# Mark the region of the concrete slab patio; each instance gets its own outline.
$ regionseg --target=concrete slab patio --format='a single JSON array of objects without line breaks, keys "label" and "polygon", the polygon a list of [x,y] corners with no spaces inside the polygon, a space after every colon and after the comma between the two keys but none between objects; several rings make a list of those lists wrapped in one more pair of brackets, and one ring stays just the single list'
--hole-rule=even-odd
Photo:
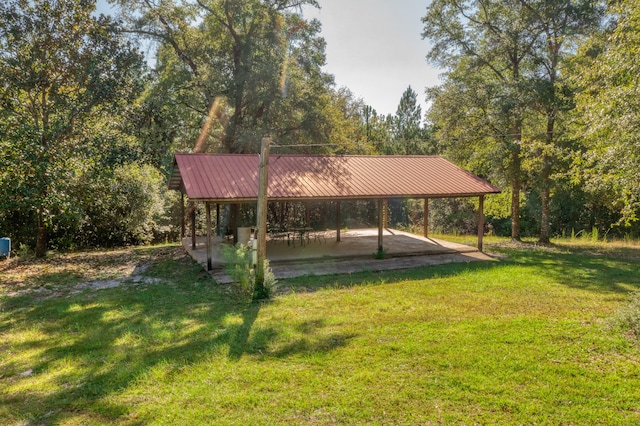
[{"label": "concrete slab patio", "polygon": [[[327,275],[351,273],[366,271],[379,271],[414,268],[423,266],[456,262],[466,262],[493,259],[470,246],[424,237],[392,229],[385,229],[383,236],[383,245],[386,252],[385,259],[374,259],[374,254],[377,250],[378,236],[378,229],[360,229],[341,232],[341,242],[336,242],[336,231],[327,231],[320,234],[312,234],[308,240],[301,241],[293,235],[281,240],[272,240],[267,242],[267,256],[276,279],[291,278],[308,275]],[[215,237],[212,249],[212,277],[219,283],[228,283],[232,281],[224,271],[224,262],[221,248],[228,243],[221,238]],[[191,238],[182,239],[184,248],[196,261],[206,267],[206,254],[205,237],[197,237],[196,248],[192,249]]]}]

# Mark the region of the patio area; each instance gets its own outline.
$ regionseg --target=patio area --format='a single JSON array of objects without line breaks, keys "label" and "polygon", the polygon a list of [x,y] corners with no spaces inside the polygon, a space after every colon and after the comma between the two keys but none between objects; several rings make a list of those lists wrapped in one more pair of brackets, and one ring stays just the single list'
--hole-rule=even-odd
[{"label": "patio area", "polygon": [[[314,233],[304,240],[304,244],[292,234],[289,239],[271,240],[267,242],[267,255],[276,278],[281,279],[307,275],[324,275],[412,268],[434,264],[488,260],[492,258],[473,247],[420,236],[393,229],[385,229],[383,235],[385,259],[375,259],[373,254],[377,251],[378,241],[378,229],[360,229],[341,232],[341,242],[336,242],[336,231],[327,231],[320,234]],[[212,249],[212,276],[218,283],[229,283],[230,279],[223,270],[224,263],[222,249],[225,244],[231,244],[218,237],[214,237]],[[207,266],[205,237],[197,237],[196,248],[192,249],[191,238],[183,238],[183,247],[198,263]]]}]

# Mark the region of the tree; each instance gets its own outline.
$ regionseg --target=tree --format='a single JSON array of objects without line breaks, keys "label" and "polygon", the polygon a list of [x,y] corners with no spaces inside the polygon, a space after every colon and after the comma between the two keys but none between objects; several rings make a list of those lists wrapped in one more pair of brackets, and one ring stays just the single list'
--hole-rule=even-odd
[{"label": "tree", "polygon": [[182,108],[191,111],[189,127],[199,129],[203,119],[215,122],[216,138],[208,138],[209,147],[200,146],[196,149],[223,152],[256,152],[263,133],[268,132],[282,144],[310,144],[327,143],[336,135],[337,129],[332,103],[334,99],[333,78],[320,70],[325,61],[324,40],[319,37],[320,25],[318,21],[306,21],[298,12],[303,5],[317,6],[316,0],[199,0],[180,2],[165,0],[154,2],[147,0],[113,0],[119,4],[130,31],[159,43],[157,67],[159,81]]},{"label": "tree", "polygon": [[494,98],[497,103],[495,109],[501,111],[499,123],[493,123],[494,127],[499,126],[498,134],[505,149],[503,157],[506,176],[510,182],[512,194],[511,208],[512,226],[512,239],[520,239],[520,194],[522,187],[522,164],[521,151],[524,120],[530,89],[522,73],[530,66],[528,53],[537,39],[539,31],[531,27],[527,11],[519,1],[476,0],[468,2],[460,2],[456,0],[434,0],[427,9],[427,15],[423,18],[424,28],[423,37],[430,39],[434,44],[427,57],[444,68],[457,71],[460,76],[462,69],[470,72],[469,76],[476,73],[487,78],[487,84],[499,84],[499,95]]},{"label": "tree", "polygon": [[589,191],[605,197],[620,214],[620,223],[629,224],[637,220],[640,213],[640,142],[638,136],[640,132],[640,86],[637,79],[640,74],[640,59],[637,53],[640,48],[640,0],[623,0],[610,3],[609,15],[611,26],[602,33],[594,36],[580,47],[572,72],[572,80],[579,90],[576,98],[578,127],[574,133],[584,141],[583,153],[576,159],[575,169]]},{"label": "tree", "polygon": [[391,129],[393,141],[389,154],[401,153],[406,155],[413,154],[424,154],[429,153],[430,149],[429,144],[424,142],[428,133],[422,127],[422,109],[418,102],[418,94],[409,86],[402,95],[395,115],[392,119],[392,125]]},{"label": "tree", "polygon": [[85,147],[83,142],[91,138],[85,123],[96,117],[110,114],[121,105],[131,101],[138,85],[142,62],[139,54],[119,33],[115,22],[105,16],[93,17],[94,3],[86,0],[9,0],[0,7],[0,164],[1,173],[0,190],[2,207],[31,216],[37,229],[36,254],[42,256],[46,253],[48,232],[56,215],[62,214],[73,205],[66,186]]},{"label": "tree", "polygon": [[391,119],[387,116],[383,115],[379,115],[375,109],[368,105],[364,105],[362,109],[361,120],[364,136],[366,141],[372,148],[381,153],[386,154],[390,149],[389,145],[391,141]]},{"label": "tree", "polygon": [[535,178],[541,201],[540,243],[549,243],[550,229],[552,175],[567,156],[564,152],[563,139],[556,131],[563,117],[572,106],[572,92],[562,72],[566,58],[575,48],[580,39],[596,28],[599,22],[600,10],[591,0],[572,1],[560,0],[553,1],[521,0],[522,5],[528,12],[534,28],[540,29],[537,42],[533,45],[530,53],[536,66],[533,76],[535,96],[534,103],[545,118],[544,132],[539,132],[544,136],[534,138],[530,150],[535,162]]},{"label": "tree", "polygon": [[[439,116],[441,126],[468,128],[470,123],[454,123],[451,117],[461,115],[453,111],[456,103],[455,96],[459,96],[459,107],[470,109],[475,119],[474,131],[478,133],[474,143],[464,131],[459,133],[461,144],[447,143],[454,150],[466,152],[465,144],[472,143],[480,152],[486,151],[488,142],[495,147],[490,153],[498,155],[505,167],[500,167],[511,186],[512,238],[518,239],[520,234],[520,193],[529,182],[533,193],[540,195],[540,241],[548,244],[550,233],[550,209],[554,174],[566,169],[567,139],[560,137],[557,130],[564,125],[563,118],[572,105],[572,93],[563,76],[564,62],[581,38],[597,26],[600,17],[599,8],[592,0],[573,1],[563,0],[511,0],[507,1],[483,0],[460,2],[453,0],[439,0],[433,2],[424,21],[426,25],[424,34],[435,42],[429,58],[449,67],[448,80],[441,89],[430,90],[429,95],[435,106],[444,110],[431,116]],[[443,102],[436,100],[442,95]]]}]

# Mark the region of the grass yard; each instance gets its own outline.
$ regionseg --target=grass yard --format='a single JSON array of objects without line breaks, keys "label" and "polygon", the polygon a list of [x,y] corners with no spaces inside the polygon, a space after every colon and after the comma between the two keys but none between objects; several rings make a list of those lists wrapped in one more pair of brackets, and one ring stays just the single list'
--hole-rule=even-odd
[{"label": "grass yard", "polygon": [[217,285],[177,247],[168,246],[56,255],[46,261],[11,259],[0,263],[0,414],[2,424],[114,424],[118,425],[291,424],[640,424],[640,348],[636,339],[615,321],[640,286],[640,247],[609,244],[558,243],[550,248],[486,239],[488,251],[497,255],[498,261],[447,265],[396,272],[283,280],[275,298],[267,304],[242,304],[231,301],[227,287]]}]

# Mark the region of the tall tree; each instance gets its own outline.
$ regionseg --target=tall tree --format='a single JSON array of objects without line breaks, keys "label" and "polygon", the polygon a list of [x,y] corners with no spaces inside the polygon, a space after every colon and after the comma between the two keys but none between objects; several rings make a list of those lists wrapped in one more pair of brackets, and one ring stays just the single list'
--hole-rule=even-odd
[{"label": "tall tree", "polygon": [[456,69],[463,59],[465,63],[465,69],[488,77],[490,82],[500,82],[502,91],[498,108],[508,120],[501,120],[500,135],[507,135],[504,160],[506,174],[511,186],[512,196],[511,206],[512,226],[512,239],[520,239],[520,194],[522,187],[522,163],[521,152],[523,127],[528,100],[529,88],[523,74],[529,64],[527,55],[536,41],[539,31],[531,28],[528,12],[518,0],[499,1],[491,0],[475,0],[467,2],[460,2],[456,0],[435,0],[429,5],[426,15],[423,19],[424,27],[423,37],[432,41],[433,46],[429,53],[428,58],[443,67],[452,70]]},{"label": "tall tree", "polygon": [[121,36],[111,18],[94,16],[94,2],[87,0],[9,0],[0,5],[0,171],[0,203],[3,208],[32,214],[37,229],[36,254],[42,256],[46,253],[48,232],[55,216],[69,207],[71,203],[66,186],[89,135],[86,123],[101,116],[110,114],[120,106],[131,100],[137,86],[142,64],[141,56]]},{"label": "tall tree", "polygon": [[568,156],[563,154],[562,138],[556,131],[564,114],[572,107],[572,93],[562,72],[567,56],[574,51],[576,46],[582,38],[597,28],[601,14],[600,10],[592,0],[571,1],[567,0],[544,1],[536,0],[521,0],[523,7],[528,11],[533,28],[540,30],[537,41],[528,53],[536,65],[533,75],[535,96],[534,103],[545,118],[544,132],[538,132],[544,136],[533,138],[533,146],[529,148],[535,161],[535,179],[541,201],[540,242],[549,243],[550,231],[550,203],[552,187],[552,174],[557,170],[561,159]]},{"label": "tall tree", "polygon": [[379,115],[375,109],[368,105],[364,105],[362,109],[361,122],[365,139],[372,148],[383,154],[388,153],[389,146],[391,139],[391,121],[386,115]]},{"label": "tall tree", "polygon": [[422,109],[418,101],[418,94],[409,86],[402,95],[395,115],[392,119],[392,127],[393,147],[388,154],[401,153],[406,155],[413,154],[424,154],[429,152],[428,143],[424,143],[426,134],[422,126]]},{"label": "tall tree", "polygon": [[640,218],[640,136],[640,85],[637,80],[640,73],[640,0],[622,0],[610,3],[609,16],[610,27],[601,34],[594,35],[589,41],[580,47],[572,72],[572,79],[578,87],[577,108],[579,127],[575,133],[585,142],[584,153],[576,160],[576,167],[590,191],[607,195],[607,199],[620,214],[622,223],[630,224]]},{"label": "tall tree", "polygon": [[333,96],[331,89],[333,78],[320,70],[325,60],[323,39],[319,37],[320,23],[303,19],[299,9],[304,5],[318,6],[315,0],[197,0],[181,2],[170,0],[112,0],[120,5],[130,31],[159,42],[158,66],[159,78],[167,88],[178,92],[177,101],[201,120],[215,120],[220,133],[220,144],[207,149],[228,152],[253,152],[257,150],[257,143],[265,132],[270,132],[281,143],[325,143],[336,129],[327,112]]}]

